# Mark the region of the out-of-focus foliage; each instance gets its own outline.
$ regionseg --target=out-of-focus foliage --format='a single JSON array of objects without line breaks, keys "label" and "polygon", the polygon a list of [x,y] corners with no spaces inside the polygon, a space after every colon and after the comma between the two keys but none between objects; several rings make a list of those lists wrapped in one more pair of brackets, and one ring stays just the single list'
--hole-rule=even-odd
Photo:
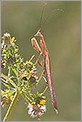
[{"label": "out-of-focus foliage", "polygon": [[[48,90],[46,94],[48,98],[47,104],[48,106],[47,111],[45,115],[43,115],[42,120],[47,121],[53,120],[53,121],[57,120],[62,121],[79,121],[81,113],[80,114],[81,100],[81,86],[81,71],[80,52],[81,34],[80,30],[81,22],[81,2],[74,1],[68,2],[70,1],[64,2],[57,2],[53,1],[55,2],[47,2],[47,4],[45,7],[43,14],[43,18],[41,22],[41,24],[43,24],[42,28],[42,32],[43,34],[49,50],[49,52],[51,59],[52,69],[52,73],[56,91],[59,110],[59,114],[57,116],[55,113],[51,104],[49,93]],[[1,4],[1,16],[2,26],[1,24],[2,35],[4,32],[8,32],[12,34],[17,38],[18,42],[18,46],[20,47],[20,51],[25,59],[25,60],[33,54],[39,55],[32,49],[32,48],[30,40],[34,35],[39,28],[39,27],[41,16],[42,9],[45,3],[46,2],[27,2],[29,1],[23,2],[13,2],[3,1]],[[29,115],[27,114],[27,110],[24,108],[26,107],[22,98],[20,98],[20,99],[16,105],[10,119],[12,121],[26,121],[37,120],[35,119],[31,119]],[[45,84],[42,80],[39,90],[43,90]],[[51,12],[55,9],[63,9],[64,11],[65,12],[57,11]],[[4,108],[2,111],[2,117],[4,116],[5,112]],[[47,21],[44,20],[47,18]]]}]

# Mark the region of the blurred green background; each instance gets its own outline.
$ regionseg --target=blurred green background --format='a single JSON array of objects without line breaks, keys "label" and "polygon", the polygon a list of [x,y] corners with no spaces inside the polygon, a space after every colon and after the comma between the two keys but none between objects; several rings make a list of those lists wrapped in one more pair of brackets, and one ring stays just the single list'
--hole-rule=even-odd
[{"label": "blurred green background", "polygon": [[[56,115],[53,109],[53,107],[50,100],[49,91],[46,92],[47,100],[47,110],[45,114],[41,117],[42,121],[51,121],[49,120],[57,121],[55,120],[62,121],[78,121],[80,120],[81,112],[81,82],[81,52],[81,27],[80,29],[81,23],[81,2],[76,2],[71,1],[63,2],[57,2],[55,1],[51,2],[49,1],[45,7],[43,14],[43,16],[41,13],[45,2],[27,2],[29,1],[23,2],[8,1],[5,1],[1,2],[1,28],[2,34],[3,36],[4,32],[9,32],[11,35],[16,37],[17,43],[20,49],[20,52],[26,61],[27,60],[34,54],[37,55],[36,51],[33,50],[30,40],[37,31],[39,29],[40,19],[41,21],[42,31],[43,34],[48,47],[51,60],[53,76],[55,86],[57,97],[59,111],[59,115]],[[13,121],[31,121],[36,120],[35,118],[31,118],[28,114],[26,109],[26,105],[24,104],[24,100],[20,97],[11,115],[10,120]],[[39,88],[40,92],[42,90],[44,86],[44,82],[43,81]],[[7,108],[3,109],[2,110],[2,119],[5,114]],[[63,9],[64,11],[65,12],[57,11],[51,12],[56,9]],[[43,19],[41,20],[41,19],[41,15]]]}]

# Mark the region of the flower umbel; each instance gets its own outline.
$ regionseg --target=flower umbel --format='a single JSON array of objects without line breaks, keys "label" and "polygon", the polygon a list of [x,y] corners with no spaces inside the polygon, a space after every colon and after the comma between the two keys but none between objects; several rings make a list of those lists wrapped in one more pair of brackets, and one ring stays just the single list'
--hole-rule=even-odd
[{"label": "flower umbel", "polygon": [[[1,82],[4,87],[2,88],[5,88],[1,90],[1,106],[2,108],[6,106],[7,105],[9,105],[9,107],[5,116],[3,120],[3,121],[7,121],[10,115],[11,111],[12,110],[20,95],[23,97],[28,106],[27,105],[28,110],[28,114],[32,117],[38,117],[38,118],[42,116],[46,111],[46,103],[45,96],[41,96],[44,94],[42,93],[36,92],[38,93],[33,93],[34,88],[36,88],[38,83],[39,83],[39,78],[37,74],[37,68],[35,64],[30,60],[25,61],[19,53],[19,48],[16,44],[16,42],[15,37],[10,37],[12,36],[8,33],[5,33],[2,38],[1,49],[1,66],[2,70],[1,77]],[[6,75],[5,73],[4,71],[6,71]]]}]

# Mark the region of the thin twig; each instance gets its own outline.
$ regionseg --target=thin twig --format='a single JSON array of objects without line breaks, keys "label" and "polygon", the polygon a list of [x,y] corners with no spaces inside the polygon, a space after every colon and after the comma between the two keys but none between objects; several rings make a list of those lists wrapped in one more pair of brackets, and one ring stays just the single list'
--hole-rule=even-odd
[{"label": "thin twig", "polygon": [[7,121],[8,120],[11,113],[13,109],[17,99],[20,93],[20,92],[17,88],[17,91],[10,105],[4,118],[3,121]]}]

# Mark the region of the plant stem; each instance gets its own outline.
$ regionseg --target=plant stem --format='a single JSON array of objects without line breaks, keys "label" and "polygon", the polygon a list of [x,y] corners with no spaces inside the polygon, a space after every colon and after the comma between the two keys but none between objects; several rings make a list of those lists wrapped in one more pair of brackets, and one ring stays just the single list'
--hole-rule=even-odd
[{"label": "plant stem", "polygon": [[3,121],[7,121],[13,109],[17,99],[20,93],[20,89],[19,91],[18,88],[13,99],[10,105],[4,118]]},{"label": "plant stem", "polygon": [[10,79],[5,75],[2,73],[1,72],[1,77],[8,81],[16,88],[16,84]]},{"label": "plant stem", "polygon": [[23,98],[27,101],[25,102],[32,103],[32,100],[30,98],[26,96],[24,92],[22,92],[22,94]]},{"label": "plant stem", "polygon": [[20,78],[18,77],[18,73],[14,67],[13,69],[12,69],[16,76],[18,81],[18,86],[20,86]]}]

